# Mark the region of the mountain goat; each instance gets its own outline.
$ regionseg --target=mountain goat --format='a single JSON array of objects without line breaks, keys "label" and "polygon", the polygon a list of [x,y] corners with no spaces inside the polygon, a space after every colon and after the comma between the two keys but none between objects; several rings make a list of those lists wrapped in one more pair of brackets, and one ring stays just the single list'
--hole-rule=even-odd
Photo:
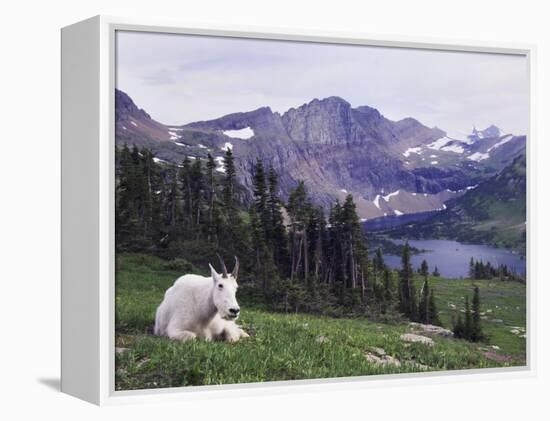
[{"label": "mountain goat", "polygon": [[235,266],[230,276],[222,259],[218,255],[222,268],[222,275],[218,274],[210,263],[211,277],[189,274],[180,277],[175,282],[166,292],[163,300],[156,312],[154,335],[166,336],[173,340],[186,341],[199,337],[208,340],[223,340],[229,342],[235,342],[242,338],[247,338],[248,334],[235,323],[240,313],[240,308],[236,300],[237,280],[239,265],[238,260],[235,256]]}]

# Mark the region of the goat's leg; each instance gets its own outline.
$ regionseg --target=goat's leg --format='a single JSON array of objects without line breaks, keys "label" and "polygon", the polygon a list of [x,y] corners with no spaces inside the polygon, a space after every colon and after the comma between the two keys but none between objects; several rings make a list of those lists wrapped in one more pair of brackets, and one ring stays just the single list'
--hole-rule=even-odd
[{"label": "goat's leg", "polygon": [[167,335],[170,339],[179,341],[184,342],[195,339],[198,336],[193,332],[188,330],[184,330],[168,326],[167,331]]}]

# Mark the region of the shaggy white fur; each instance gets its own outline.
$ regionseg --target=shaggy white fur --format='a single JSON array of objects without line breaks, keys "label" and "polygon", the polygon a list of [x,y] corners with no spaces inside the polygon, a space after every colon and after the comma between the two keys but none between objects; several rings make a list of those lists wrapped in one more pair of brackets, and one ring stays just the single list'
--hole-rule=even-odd
[{"label": "shaggy white fur", "polygon": [[175,282],[166,292],[163,300],[157,310],[154,331],[155,335],[166,336],[174,340],[186,341],[197,337],[209,340],[223,340],[229,342],[235,342],[242,338],[248,337],[248,334],[235,323],[240,311],[236,298],[237,283],[236,278],[236,273],[228,275],[224,264],[224,276],[217,273],[210,264],[211,277],[189,274],[180,277]]}]

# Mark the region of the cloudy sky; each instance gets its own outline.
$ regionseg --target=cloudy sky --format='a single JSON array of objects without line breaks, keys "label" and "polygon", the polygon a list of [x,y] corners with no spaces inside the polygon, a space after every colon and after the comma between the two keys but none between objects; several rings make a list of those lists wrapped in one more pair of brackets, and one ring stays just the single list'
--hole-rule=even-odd
[{"label": "cloudy sky", "polygon": [[494,123],[508,132],[524,134],[528,125],[528,72],[526,59],[521,56],[322,44],[131,32],[117,32],[117,87],[130,95],[138,105],[160,122],[173,125],[216,118],[233,112],[249,111],[266,105],[281,113],[317,98],[340,96],[355,106],[372,105],[388,118],[395,120],[411,116],[431,127],[437,126],[455,135],[464,135],[475,125],[480,129]]}]

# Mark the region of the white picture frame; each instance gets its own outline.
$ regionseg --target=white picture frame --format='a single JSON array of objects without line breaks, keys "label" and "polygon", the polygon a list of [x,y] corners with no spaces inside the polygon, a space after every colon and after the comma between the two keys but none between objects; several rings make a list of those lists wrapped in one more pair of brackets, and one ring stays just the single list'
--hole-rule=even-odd
[{"label": "white picture frame", "polygon": [[[534,296],[536,279],[528,278],[527,299],[527,365],[523,367],[469,370],[329,379],[307,380],[216,386],[200,386],[154,390],[114,391],[114,141],[115,31],[120,30],[268,39],[407,48],[524,55],[529,62],[530,104],[533,104],[535,46],[410,38],[367,36],[363,34],[320,32],[234,26],[191,25],[174,22],[97,16],[62,29],[62,301],[62,369],[61,388],[63,392],[99,405],[175,399],[198,399],[271,393],[294,393],[298,391],[322,391],[358,387],[364,388],[395,384],[442,383],[452,381],[473,381],[483,378],[514,378],[534,375],[536,358],[533,344]],[[528,273],[532,274],[534,253],[530,252],[536,233],[532,228],[535,217],[534,198],[530,196],[533,170],[533,157],[536,140],[533,136],[533,111],[530,107],[530,127],[527,134],[528,186],[528,206],[527,263]]]}]

